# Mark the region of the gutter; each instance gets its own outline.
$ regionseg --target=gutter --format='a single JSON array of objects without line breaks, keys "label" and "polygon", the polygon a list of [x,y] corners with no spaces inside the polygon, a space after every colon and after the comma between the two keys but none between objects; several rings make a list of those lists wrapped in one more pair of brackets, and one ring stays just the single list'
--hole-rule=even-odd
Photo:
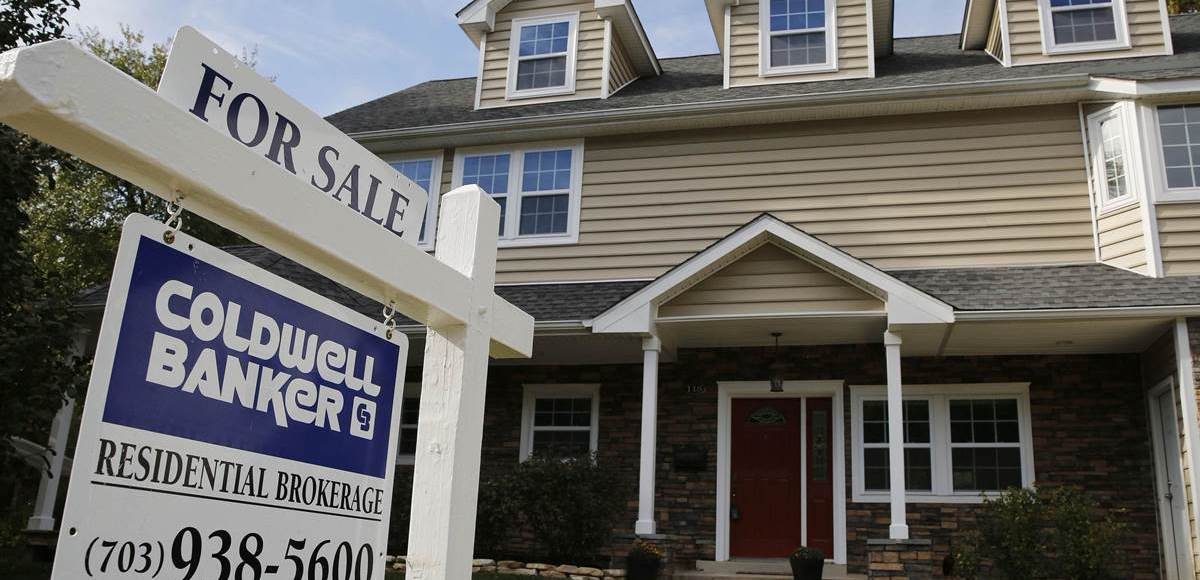
[{"label": "gutter", "polygon": [[955,313],[956,321],[988,321],[1025,319],[1029,320],[1066,319],[1131,318],[1154,318],[1161,317],[1170,318],[1200,316],[1200,305],[1180,305],[1172,306],[1123,307],[1055,309],[993,310],[959,311]]},{"label": "gutter", "polygon": [[838,105],[893,101],[899,99],[921,99],[935,97],[953,97],[984,93],[994,96],[997,90],[1022,91],[1076,89],[1088,90],[1091,77],[1087,72],[1039,77],[917,85],[906,87],[874,88],[796,95],[783,95],[679,104],[652,105],[609,110],[549,114],[416,127],[346,133],[360,143],[401,138],[441,137],[501,130],[551,128],[563,130],[604,122],[627,122],[648,119],[661,120],[666,117],[701,116],[723,113],[737,113],[768,109],[815,105]]}]

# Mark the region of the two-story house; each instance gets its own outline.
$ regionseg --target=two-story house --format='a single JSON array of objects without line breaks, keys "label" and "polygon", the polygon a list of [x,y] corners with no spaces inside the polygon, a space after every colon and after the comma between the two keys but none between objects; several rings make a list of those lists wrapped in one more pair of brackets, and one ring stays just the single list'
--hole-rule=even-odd
[{"label": "two-story house", "polygon": [[[1128,525],[1128,554],[1134,578],[1193,578],[1200,567],[1200,428],[1195,360],[1200,348],[1200,15],[1168,16],[1166,0],[968,0],[959,35],[893,38],[893,0],[697,0],[695,10],[706,10],[720,53],[660,60],[631,0],[473,0],[456,14],[462,30],[478,50],[478,77],[427,82],[337,113],[329,119],[431,193],[422,244],[436,244],[438,196],[464,184],[478,184],[502,206],[497,291],[537,318],[533,360],[493,364],[487,391],[483,471],[539,454],[595,452],[628,483],[617,552],[636,534],[657,539],[680,568],[732,573],[805,544],[823,550],[835,568],[861,574],[888,541],[942,560],[985,498],[1012,486],[1078,485]],[[257,248],[236,252],[345,302],[354,298]],[[420,386],[406,389],[398,478],[410,477]],[[423,329],[409,328],[418,353]]]}]

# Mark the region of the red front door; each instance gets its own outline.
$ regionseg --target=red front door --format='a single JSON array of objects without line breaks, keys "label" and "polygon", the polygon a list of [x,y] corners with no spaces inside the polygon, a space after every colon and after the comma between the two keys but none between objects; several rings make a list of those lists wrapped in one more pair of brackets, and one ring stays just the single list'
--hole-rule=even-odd
[{"label": "red front door", "polygon": [[731,441],[730,551],[733,557],[785,557],[802,544],[802,469],[801,432],[802,426],[801,399],[733,399]]},{"label": "red front door", "polygon": [[733,399],[731,438],[731,481],[730,552],[733,557],[775,558],[788,556],[795,548],[804,545],[820,550],[831,559],[833,555],[833,527],[834,505],[833,480],[833,415],[831,398],[776,398],[772,399]]}]

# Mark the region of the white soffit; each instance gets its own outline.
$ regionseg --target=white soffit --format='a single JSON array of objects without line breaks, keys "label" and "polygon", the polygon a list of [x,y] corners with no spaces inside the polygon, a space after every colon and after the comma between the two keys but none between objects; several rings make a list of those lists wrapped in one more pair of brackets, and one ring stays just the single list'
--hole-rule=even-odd
[{"label": "white soffit", "polygon": [[495,22],[495,15],[513,0],[473,0],[457,12],[458,24],[477,46],[481,45],[482,40],[486,33],[493,30]]},{"label": "white soffit", "polygon": [[622,44],[639,74],[645,76],[656,76],[661,74],[661,67],[647,35],[638,16],[631,0],[595,0],[595,9],[601,18],[611,19],[618,38]]},{"label": "white soffit", "polygon": [[875,57],[881,57],[893,54],[894,38],[894,0],[872,0],[872,7],[873,25],[875,49]]},{"label": "white soffit", "polygon": [[654,327],[657,307],[661,302],[694,285],[764,243],[771,242],[806,259],[885,301],[889,324],[944,324],[954,322],[954,312],[951,306],[836,248],[768,214],[764,214],[685,261],[591,321],[592,330],[597,333],[633,332],[638,333],[651,333]]},{"label": "white soffit", "polygon": [[961,36],[961,47],[965,50],[982,50],[986,45],[991,24],[991,19],[994,13],[996,0],[968,0],[964,14]]}]

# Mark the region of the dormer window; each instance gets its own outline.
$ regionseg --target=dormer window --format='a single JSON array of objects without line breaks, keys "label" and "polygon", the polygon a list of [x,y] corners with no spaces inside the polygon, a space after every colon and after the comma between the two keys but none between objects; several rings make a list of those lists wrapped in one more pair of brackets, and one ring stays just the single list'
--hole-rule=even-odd
[{"label": "dormer window", "polygon": [[1124,0],[1039,0],[1041,9],[1044,47],[1047,54],[1096,51],[1128,48],[1125,20]]},{"label": "dormer window", "polygon": [[761,67],[763,76],[836,70],[836,29],[829,24],[834,21],[834,0],[771,0],[760,12],[761,48]]},{"label": "dormer window", "polygon": [[575,87],[576,38],[578,25],[578,13],[573,14],[513,20],[511,37],[508,88],[508,98],[515,99],[574,93]]}]

